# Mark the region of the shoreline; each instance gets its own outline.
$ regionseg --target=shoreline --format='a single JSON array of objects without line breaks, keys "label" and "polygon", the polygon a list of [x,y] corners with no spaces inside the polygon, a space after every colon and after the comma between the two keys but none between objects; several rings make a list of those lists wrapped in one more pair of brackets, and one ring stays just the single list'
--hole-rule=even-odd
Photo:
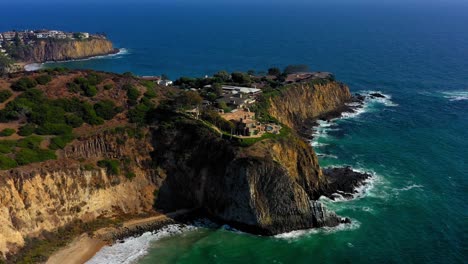
[{"label": "shoreline", "polygon": [[79,58],[66,60],[54,61],[32,62],[33,63],[23,62],[17,62],[18,65],[21,65],[22,70],[28,72],[34,71],[38,70],[42,68],[44,64],[59,63],[64,63],[76,61],[83,61],[107,57],[109,56],[113,56],[121,54],[125,54],[126,49],[124,48],[114,48],[112,52],[90,56]]},{"label": "shoreline", "polygon": [[103,248],[116,243],[125,238],[137,236],[141,235],[146,232],[160,229],[168,225],[177,223],[176,218],[183,217],[191,212],[190,210],[179,210],[177,211],[165,214],[159,214],[144,218],[137,218],[126,221],[119,227],[107,227],[101,228],[89,234],[89,232],[79,235],[64,247],[59,249],[50,256],[46,262],[48,264],[59,264],[64,263],[65,259],[68,264],[80,264],[85,263],[90,260]]}]

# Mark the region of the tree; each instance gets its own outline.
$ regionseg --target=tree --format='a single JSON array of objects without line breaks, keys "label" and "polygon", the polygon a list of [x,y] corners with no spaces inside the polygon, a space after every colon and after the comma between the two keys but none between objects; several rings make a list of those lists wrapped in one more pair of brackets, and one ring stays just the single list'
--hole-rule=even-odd
[{"label": "tree", "polygon": [[229,73],[226,71],[220,71],[216,73],[215,73],[213,77],[215,78],[217,82],[225,82],[229,81],[230,77]]},{"label": "tree", "polygon": [[199,105],[202,103],[203,99],[199,94],[198,92],[192,91],[188,91],[186,92],[182,92],[178,98],[177,99],[177,103],[180,107],[185,109],[194,107]]},{"label": "tree", "polygon": [[240,72],[233,72],[231,75],[233,82],[241,84],[250,84],[251,82],[250,76],[244,73]]},{"label": "tree", "polygon": [[11,65],[13,62],[10,58],[6,56],[2,53],[0,53],[0,76],[5,74],[8,73],[8,70]]},{"label": "tree", "polygon": [[162,74],[161,77],[162,80],[169,80],[169,79],[168,75],[164,74]]},{"label": "tree", "polygon": [[281,75],[281,71],[280,69],[276,67],[271,67],[273,68],[269,68],[268,71],[268,75],[277,76]]},{"label": "tree", "polygon": [[304,64],[300,64],[296,65],[288,65],[284,70],[284,74],[291,74],[301,72],[306,72],[310,71],[309,66]]}]

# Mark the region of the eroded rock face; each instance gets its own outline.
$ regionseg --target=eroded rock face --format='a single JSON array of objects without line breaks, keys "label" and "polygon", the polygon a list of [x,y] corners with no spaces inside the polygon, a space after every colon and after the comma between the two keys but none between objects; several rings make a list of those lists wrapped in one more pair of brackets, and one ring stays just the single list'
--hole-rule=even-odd
[{"label": "eroded rock face", "polygon": [[199,208],[216,218],[243,230],[255,233],[270,235],[300,229],[325,226],[335,226],[342,220],[334,214],[326,212],[317,202],[309,202],[319,189],[320,182],[324,180],[312,148],[293,135],[286,139],[277,141],[264,141],[247,148],[236,147],[227,140],[219,138],[217,134],[191,120],[177,122],[176,129],[159,128],[154,133],[154,159],[167,174],[160,191],[156,203],[157,207],[166,211],[173,211],[183,208]]},{"label": "eroded rock face", "polygon": [[341,83],[335,81],[331,81],[325,84],[317,84],[313,85],[308,83],[300,83],[291,85],[289,88],[283,91],[281,96],[271,98],[270,103],[270,114],[278,119],[280,122],[298,130],[302,130],[305,123],[320,118],[327,118],[327,114],[336,117],[334,113],[339,114],[346,107],[345,103],[350,102],[352,97],[348,87]]},{"label": "eroded rock face", "polygon": [[24,246],[24,237],[38,235],[44,231],[50,231],[76,220],[90,221],[100,217],[110,217],[121,214],[135,214],[151,210],[154,187],[143,171],[137,171],[134,179],[129,181],[122,177],[107,174],[103,169],[88,171],[82,170],[80,166],[68,164],[66,169],[61,168],[48,172],[43,172],[36,170],[25,172],[18,170],[13,170],[2,174],[2,184],[0,184],[0,252],[4,253],[13,252],[19,247]]},{"label": "eroded rock face", "polygon": [[113,48],[113,44],[109,40],[103,39],[90,39],[88,40],[65,40],[61,41],[53,40],[45,40],[39,41],[31,48],[25,51],[21,60],[27,62],[63,61],[68,60],[88,58],[94,56],[105,55],[118,52],[117,50]]}]

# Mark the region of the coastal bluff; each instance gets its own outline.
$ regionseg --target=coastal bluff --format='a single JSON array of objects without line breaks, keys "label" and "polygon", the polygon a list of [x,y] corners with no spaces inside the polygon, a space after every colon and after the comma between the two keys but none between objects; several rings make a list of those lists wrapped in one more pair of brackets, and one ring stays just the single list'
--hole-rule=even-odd
[{"label": "coastal bluff", "polygon": [[[41,106],[55,109],[43,117],[55,121],[57,111],[69,111],[63,115],[76,117],[62,121],[76,121],[77,117],[84,118],[70,130],[75,135],[64,143],[69,135],[55,136],[43,136],[48,131],[35,128],[38,134],[26,136],[15,134],[3,141],[3,162],[22,162],[0,171],[0,254],[9,261],[26,258],[37,243],[48,240],[54,232],[82,227],[78,233],[93,232],[90,226],[109,223],[117,224],[124,220],[153,214],[157,211],[169,214],[183,210],[196,212],[196,216],[207,217],[253,234],[270,235],[301,229],[338,225],[350,221],[328,210],[317,200],[322,196],[332,196],[339,188],[348,187],[339,171],[322,171],[316,154],[309,142],[300,135],[299,131],[307,122],[343,108],[352,99],[348,87],[331,79],[314,80],[286,85],[268,99],[264,109],[283,126],[282,132],[262,138],[242,138],[224,134],[211,123],[192,116],[171,106],[180,107],[180,96],[194,93],[171,87],[163,87],[134,76],[100,72],[54,69],[46,71],[16,73],[0,82],[1,86],[17,93],[0,112],[12,114],[26,102],[28,107],[36,107],[32,100],[41,102]],[[42,252],[33,256],[38,262],[45,261],[51,252]],[[43,160],[31,154],[48,153],[51,159]],[[26,163],[25,158],[33,157],[39,161]],[[48,125],[55,130],[66,127],[61,123],[61,127]],[[349,182],[354,186],[361,184],[359,180]],[[17,115],[26,122],[28,116]],[[3,122],[11,126],[17,123]],[[106,119],[99,120],[98,114]],[[21,126],[18,131],[24,132]]]},{"label": "coastal bluff", "polygon": [[118,49],[114,48],[112,42],[106,39],[99,39],[76,40],[56,40],[54,39],[40,40],[24,50],[20,56],[19,60],[28,63],[40,63],[50,61],[65,61],[79,59],[84,59],[92,57],[117,53]]}]

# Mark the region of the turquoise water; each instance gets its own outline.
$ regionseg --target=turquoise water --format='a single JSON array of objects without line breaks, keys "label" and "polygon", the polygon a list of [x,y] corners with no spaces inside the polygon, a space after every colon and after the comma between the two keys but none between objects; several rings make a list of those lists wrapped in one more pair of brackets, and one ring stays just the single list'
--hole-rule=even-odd
[{"label": "turquoise water", "polygon": [[168,5],[122,6],[118,4],[110,7],[97,5],[73,6],[73,12],[61,13],[56,10],[71,10],[65,6],[59,6],[52,12],[45,6],[15,8],[22,11],[22,16],[7,14],[0,18],[0,30],[43,27],[94,32],[105,31],[118,47],[125,48],[126,53],[116,56],[63,64],[69,67],[88,68],[119,72],[132,71],[140,75],[168,74],[173,78],[183,75],[202,76],[220,70],[261,70],[273,65],[282,66],[293,63],[307,63],[314,69],[334,72],[338,78],[348,84],[353,92],[380,91],[392,99],[367,101],[365,111],[359,115],[338,120],[328,127],[321,126],[314,145],[323,166],[346,165],[375,174],[371,187],[353,201],[323,202],[343,216],[353,218],[353,225],[336,228],[293,232],[276,237],[260,237],[224,229],[172,227],[155,234],[148,234],[103,250],[91,263],[127,263],[135,260],[139,263],[349,263],[465,263],[468,256],[467,246],[468,108],[468,5],[430,4],[424,6],[374,5],[292,5],[286,6],[234,5],[188,6]]}]

